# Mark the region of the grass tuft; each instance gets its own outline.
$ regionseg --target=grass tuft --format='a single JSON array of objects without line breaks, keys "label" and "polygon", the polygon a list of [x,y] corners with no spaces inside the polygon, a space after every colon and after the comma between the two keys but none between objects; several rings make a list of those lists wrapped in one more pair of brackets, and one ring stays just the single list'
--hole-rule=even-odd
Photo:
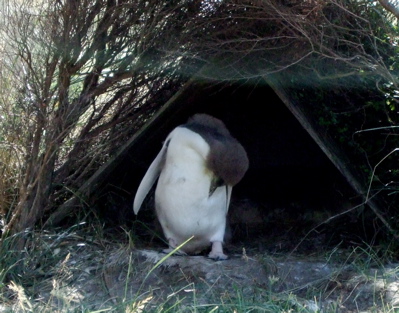
[{"label": "grass tuft", "polygon": [[[18,259],[14,253],[7,253],[7,239],[0,248],[3,256],[0,260],[0,312],[27,312],[62,313],[76,312],[93,313],[100,312],[147,313],[206,313],[245,313],[249,312],[282,313],[330,313],[356,311],[366,311],[380,313],[394,313],[398,300],[399,268],[382,262],[375,251],[370,247],[343,250],[337,248],[324,257],[320,255],[318,259],[290,256],[290,260],[264,254],[254,255],[251,250],[246,249],[245,256],[233,256],[229,261],[215,262],[202,257],[185,257],[173,255],[180,247],[168,254],[162,255],[153,250],[146,256],[136,249],[130,233],[125,231],[119,239],[113,235],[112,240],[107,239],[106,230],[97,230],[93,237],[93,227],[103,227],[95,224],[88,225],[83,223],[64,231],[49,233],[24,232],[29,244],[23,252],[23,258]],[[252,280],[243,274],[246,266],[257,272]],[[324,272],[327,274],[305,277]],[[237,263],[243,270],[237,271]],[[153,260],[148,255],[157,256]],[[296,268],[300,263],[302,267]]]}]

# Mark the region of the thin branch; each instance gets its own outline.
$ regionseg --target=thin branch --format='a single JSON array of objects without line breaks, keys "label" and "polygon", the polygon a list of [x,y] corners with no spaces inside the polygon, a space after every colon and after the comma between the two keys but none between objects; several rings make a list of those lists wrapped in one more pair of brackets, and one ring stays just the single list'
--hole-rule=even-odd
[{"label": "thin branch", "polygon": [[387,10],[387,11],[391,13],[398,19],[399,19],[399,7],[398,7],[395,5],[389,0],[378,0],[382,7]]}]

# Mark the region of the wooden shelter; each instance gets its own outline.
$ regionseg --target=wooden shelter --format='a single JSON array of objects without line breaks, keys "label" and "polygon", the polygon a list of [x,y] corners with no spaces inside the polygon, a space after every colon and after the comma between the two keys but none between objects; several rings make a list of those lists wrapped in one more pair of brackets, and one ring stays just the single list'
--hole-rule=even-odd
[{"label": "wooden shelter", "polygon": [[[359,207],[366,202],[378,216],[379,210],[374,199],[367,199],[367,190],[364,178],[352,165],[351,160],[331,133],[320,125],[314,112],[301,101],[293,97],[286,82],[286,76],[279,74],[232,82],[220,82],[207,78],[212,77],[210,68],[205,67],[197,76],[191,77],[181,89],[153,116],[148,118],[145,126],[141,129],[105,164],[81,188],[78,193],[81,197],[93,199],[109,217],[119,216],[119,219],[134,219],[131,206],[136,189],[146,170],[160,149],[162,142],[173,128],[185,122],[190,115],[199,112],[208,113],[223,120],[233,135],[240,141],[247,151],[250,162],[250,168],[244,179],[238,184],[233,192],[233,204],[247,201],[261,203],[263,212],[282,209],[298,214],[304,211],[328,211],[332,214],[337,214],[353,207]],[[50,221],[56,223],[74,206],[79,205],[79,198],[71,199],[57,210]],[[247,224],[259,219],[258,212],[247,212],[252,218],[247,219],[241,209],[234,220],[244,219]],[[115,194],[119,200],[115,201]]]}]

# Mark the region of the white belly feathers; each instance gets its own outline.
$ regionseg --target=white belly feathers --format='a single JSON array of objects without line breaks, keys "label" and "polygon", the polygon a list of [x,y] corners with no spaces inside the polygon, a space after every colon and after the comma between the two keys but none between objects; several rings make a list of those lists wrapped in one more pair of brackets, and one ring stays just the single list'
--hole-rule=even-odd
[{"label": "white belly feathers", "polygon": [[[213,160],[220,154],[226,155],[225,151],[219,152],[220,148],[226,141],[228,145],[238,145],[242,150],[237,158],[232,157],[222,162],[224,167],[221,171],[225,171],[226,163],[230,162],[233,164],[239,162],[238,166],[241,177],[234,177],[234,182],[241,179],[248,167],[248,161],[244,150],[234,138],[229,135],[227,129],[223,128],[221,132],[217,131],[221,127],[225,127],[221,121],[204,114],[198,114],[193,117],[192,122],[175,128],[166,139],[161,151],[151,165],[138,188],[134,202],[134,210],[136,215],[146,195],[159,176],[155,193],[155,204],[156,212],[165,236],[169,243],[170,249],[175,248],[192,236],[195,236],[181,250],[187,253],[198,253],[212,244],[212,250],[208,257],[216,259],[224,259],[228,257],[223,253],[222,245],[226,224],[226,216],[231,195],[232,185],[224,180],[229,180],[229,176],[237,174],[216,175],[219,166]],[[217,151],[215,156],[212,150],[215,146]]]}]

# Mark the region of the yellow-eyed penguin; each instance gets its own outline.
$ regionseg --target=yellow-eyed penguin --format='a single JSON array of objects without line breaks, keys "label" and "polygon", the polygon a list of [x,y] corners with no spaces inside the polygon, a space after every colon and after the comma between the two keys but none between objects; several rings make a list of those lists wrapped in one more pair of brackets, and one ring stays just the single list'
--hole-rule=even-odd
[{"label": "yellow-eyed penguin", "polygon": [[240,143],[232,137],[222,121],[207,114],[195,114],[186,124],[178,126],[169,134],[164,143],[161,150],[150,166],[141,182],[136,194],[133,207],[135,214],[137,214],[147,194],[159,176],[155,194],[155,207],[157,215],[165,236],[169,243],[169,252],[193,236],[191,240],[180,249],[184,252],[197,254],[213,243],[209,258],[221,260],[227,259],[222,246],[226,224],[226,218],[233,186],[241,180],[248,168],[248,160],[246,152]]}]

